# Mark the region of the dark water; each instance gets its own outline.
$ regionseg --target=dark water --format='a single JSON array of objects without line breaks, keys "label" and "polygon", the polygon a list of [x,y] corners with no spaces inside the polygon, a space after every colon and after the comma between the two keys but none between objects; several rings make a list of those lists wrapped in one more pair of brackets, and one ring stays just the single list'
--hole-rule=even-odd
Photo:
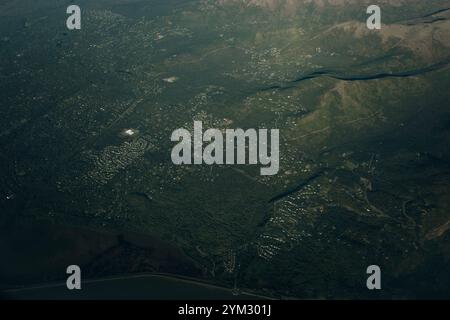
[{"label": "dark water", "polygon": [[45,300],[54,299],[60,300],[83,299],[116,299],[161,300],[178,299],[182,300],[199,299],[261,299],[261,297],[245,294],[234,295],[232,291],[227,289],[208,285],[192,281],[156,275],[140,275],[113,279],[97,280],[82,284],[82,290],[76,290],[72,291],[68,290],[64,284],[11,291],[2,294],[3,298],[24,300],[33,299]]},{"label": "dark water", "polygon": [[308,178],[302,181],[292,188],[289,189],[273,197],[273,198],[269,200],[269,203],[273,203],[278,201],[288,196],[301,190],[312,182],[321,176],[324,172],[324,170],[320,170],[320,171],[316,173]]},{"label": "dark water", "polygon": [[365,75],[346,75],[334,70],[327,70],[327,69],[315,71],[309,74],[300,77],[286,84],[282,85],[275,85],[268,88],[263,89],[263,91],[278,89],[282,90],[287,89],[293,88],[299,83],[304,81],[321,77],[327,77],[332,78],[337,80],[350,81],[364,81],[388,78],[405,78],[420,75],[439,70],[448,66],[450,62],[450,57],[440,62],[421,68],[399,72],[384,72],[375,74]]}]

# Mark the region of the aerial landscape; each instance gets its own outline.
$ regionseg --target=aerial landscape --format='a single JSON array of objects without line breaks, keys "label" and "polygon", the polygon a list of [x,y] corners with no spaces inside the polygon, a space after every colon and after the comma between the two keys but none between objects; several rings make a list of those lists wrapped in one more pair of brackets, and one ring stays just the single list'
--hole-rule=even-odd
[{"label": "aerial landscape", "polygon": [[[0,298],[40,298],[49,293],[21,290],[50,283],[65,283],[67,265],[78,264],[87,280],[144,275],[145,281],[130,284],[141,298],[184,298],[173,294],[177,287],[189,297],[304,299],[450,299],[450,0],[75,0],[2,0],[0,10]],[[279,129],[279,170],[271,175],[260,174],[261,165],[175,165],[171,158],[173,132],[181,127],[194,133],[194,122],[202,122],[204,129]],[[383,290],[368,290],[366,268],[373,264],[382,268]],[[66,8],[73,3],[81,8],[81,30],[68,30]],[[368,5],[381,6],[382,29],[371,30],[366,25]]]}]

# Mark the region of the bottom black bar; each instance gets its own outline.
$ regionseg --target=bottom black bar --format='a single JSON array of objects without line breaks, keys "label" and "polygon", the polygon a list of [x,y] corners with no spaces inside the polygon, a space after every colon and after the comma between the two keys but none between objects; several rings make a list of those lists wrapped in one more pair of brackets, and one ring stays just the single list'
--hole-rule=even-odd
[{"label": "bottom black bar", "polygon": [[109,316],[130,318],[139,316],[145,319],[190,319],[194,320],[203,319],[294,319],[343,316],[357,319],[376,318],[382,318],[395,312],[403,316],[413,315],[419,312],[438,312],[441,307],[444,312],[449,306],[448,301],[371,301],[299,300],[243,301],[239,300],[233,301],[132,301],[0,301],[0,307],[3,313],[10,311],[16,315],[23,312],[34,316],[40,313],[59,315],[58,319],[63,319],[66,315],[74,317],[91,316]]}]

